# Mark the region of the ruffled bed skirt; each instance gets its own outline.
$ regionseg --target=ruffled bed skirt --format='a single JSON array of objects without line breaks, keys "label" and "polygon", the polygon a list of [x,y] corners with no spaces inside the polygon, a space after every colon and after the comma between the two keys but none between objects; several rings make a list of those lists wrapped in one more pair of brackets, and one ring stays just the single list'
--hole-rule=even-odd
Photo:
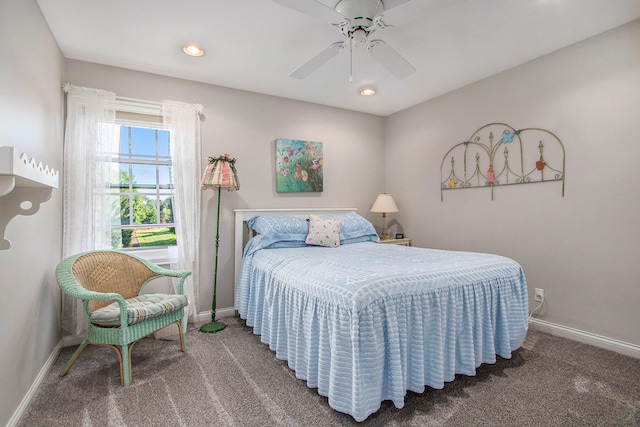
[{"label": "ruffled bed skirt", "polygon": [[497,355],[510,359],[511,352],[522,345],[528,328],[528,304],[526,282],[522,270],[518,265],[519,272],[509,277],[486,279],[479,283],[427,290],[417,293],[387,296],[363,307],[347,307],[313,296],[270,277],[261,270],[243,271],[243,293],[236,303],[240,315],[275,353],[277,358],[286,361],[299,379],[305,380],[309,388],[317,388],[319,394],[328,397],[329,405],[336,410],[349,414],[357,421],[362,421],[378,410],[382,401],[391,400],[397,408],[403,408],[406,391],[423,392],[426,385],[439,390],[457,374],[474,375],[477,367],[484,363],[495,363]]}]

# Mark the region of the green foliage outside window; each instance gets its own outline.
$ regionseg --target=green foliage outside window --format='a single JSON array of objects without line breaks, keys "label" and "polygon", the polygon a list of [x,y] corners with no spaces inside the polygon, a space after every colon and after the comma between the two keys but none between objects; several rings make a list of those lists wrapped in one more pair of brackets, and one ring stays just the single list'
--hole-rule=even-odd
[{"label": "green foliage outside window", "polygon": [[[122,126],[119,159],[119,170],[118,183],[111,182],[112,205],[111,209],[112,237],[112,247],[117,248],[176,245],[176,239],[172,207],[173,191],[170,179],[166,173],[170,166],[170,158],[168,154],[168,133],[164,134],[158,130]],[[138,183],[135,176],[128,172],[136,170],[143,174],[142,184]],[[149,225],[149,227],[138,227],[142,225]]]}]

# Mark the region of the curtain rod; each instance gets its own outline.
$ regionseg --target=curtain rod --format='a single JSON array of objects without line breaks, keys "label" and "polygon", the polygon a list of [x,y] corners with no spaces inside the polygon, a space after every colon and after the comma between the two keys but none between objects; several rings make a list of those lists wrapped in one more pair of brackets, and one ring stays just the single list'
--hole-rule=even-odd
[{"label": "curtain rod", "polygon": [[[138,99],[119,96],[115,95],[115,100],[119,111],[150,115],[163,116],[163,107],[166,102],[187,106],[194,109],[198,114],[200,121],[204,121],[205,117],[202,104],[190,104],[174,101],[167,101],[161,102]],[[85,91],[89,91],[107,93],[113,93],[101,89],[87,88],[76,86],[70,83],[65,83],[63,86],[63,90],[66,94],[70,92],[75,88]]]},{"label": "curtain rod", "polygon": [[166,102],[180,105],[191,108],[198,113],[198,115],[201,121],[205,121],[204,108],[201,104],[192,104],[175,101],[169,101],[159,102],[116,96],[117,110],[142,114],[159,115],[163,115],[163,106]]}]

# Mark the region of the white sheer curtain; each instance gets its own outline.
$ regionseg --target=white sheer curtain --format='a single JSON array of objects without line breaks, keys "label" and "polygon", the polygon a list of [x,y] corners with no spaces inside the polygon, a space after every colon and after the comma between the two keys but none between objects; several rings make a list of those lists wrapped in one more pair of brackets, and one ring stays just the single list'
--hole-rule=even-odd
[{"label": "white sheer curtain", "polygon": [[176,226],[177,246],[170,253],[171,264],[173,268],[192,271],[192,275],[185,283],[185,293],[189,301],[190,311],[190,319],[194,321],[199,304],[199,248],[201,193],[199,185],[200,179],[200,121],[203,116],[203,106],[198,104],[189,104],[172,101],[163,101],[163,127],[170,131],[170,142],[172,161],[172,172],[175,191],[173,211]]},{"label": "white sheer curtain", "polygon": [[[63,257],[89,250],[109,248],[111,244],[110,215],[110,200],[106,190],[112,173],[117,174],[117,163],[110,163],[110,153],[118,153],[118,135],[115,124],[116,101],[114,93],[96,89],[86,88],[65,84],[63,88],[67,95],[67,116],[64,146],[64,201],[63,226]],[[62,329],[72,335],[81,335],[86,329],[86,321],[80,300],[70,298],[63,294]]]}]

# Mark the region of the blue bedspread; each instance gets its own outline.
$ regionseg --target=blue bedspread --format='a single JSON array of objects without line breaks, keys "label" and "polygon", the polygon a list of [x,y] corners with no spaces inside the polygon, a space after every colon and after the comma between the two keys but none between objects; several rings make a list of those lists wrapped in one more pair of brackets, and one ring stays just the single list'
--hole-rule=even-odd
[{"label": "blue bedspread", "polygon": [[527,330],[528,301],[525,277],[521,266],[513,260],[496,255],[435,250],[374,243],[356,243],[333,248],[311,247],[264,249],[250,241],[246,249],[236,295],[236,309],[267,345],[295,371],[297,376],[328,399],[330,406],[361,421],[377,410],[383,400],[390,400],[399,408],[403,407],[406,391],[423,392],[426,386],[441,388],[457,374],[474,375],[476,367],[484,363],[495,363],[497,354],[506,359],[523,343]]}]

